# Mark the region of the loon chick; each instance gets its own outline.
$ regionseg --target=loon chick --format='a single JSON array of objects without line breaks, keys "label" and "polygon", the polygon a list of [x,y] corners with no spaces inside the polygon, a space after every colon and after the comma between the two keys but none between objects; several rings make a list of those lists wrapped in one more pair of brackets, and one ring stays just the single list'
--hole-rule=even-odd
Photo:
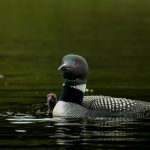
[{"label": "loon chick", "polygon": [[[115,98],[108,96],[84,96],[87,81],[88,73],[88,65],[85,59],[78,55],[70,54],[63,57],[62,64],[58,69],[61,73],[64,79],[64,81],[61,93],[58,101],[53,110],[53,116],[70,117],[70,118],[75,117],[77,118],[86,117],[133,117],[150,116],[150,103],[136,100],[132,100],[123,98]],[[54,97],[50,99],[52,100]]]},{"label": "loon chick", "polygon": [[53,115],[53,110],[57,102],[57,97],[54,93],[51,93],[47,94],[47,101],[48,109],[48,113],[49,117],[52,117]]}]

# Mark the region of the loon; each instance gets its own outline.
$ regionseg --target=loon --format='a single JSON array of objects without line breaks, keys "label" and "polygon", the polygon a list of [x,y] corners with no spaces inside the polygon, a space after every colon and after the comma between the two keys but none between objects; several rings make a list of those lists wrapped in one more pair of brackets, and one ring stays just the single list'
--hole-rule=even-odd
[{"label": "loon", "polygon": [[66,117],[73,118],[94,117],[133,117],[150,116],[150,102],[146,102],[137,100],[133,100],[124,98],[115,98],[108,96],[101,96],[103,95],[95,96],[97,95],[89,96],[84,96],[84,95],[86,88],[87,81],[89,68],[87,63],[85,59],[81,56],[73,54],[69,54],[65,56],[64,55],[62,62],[62,64],[58,69],[61,73],[64,79],[64,81],[60,96],[57,103],[57,98],[55,94],[53,93],[48,94],[47,99],[48,100],[49,114],[53,114],[54,117]]}]

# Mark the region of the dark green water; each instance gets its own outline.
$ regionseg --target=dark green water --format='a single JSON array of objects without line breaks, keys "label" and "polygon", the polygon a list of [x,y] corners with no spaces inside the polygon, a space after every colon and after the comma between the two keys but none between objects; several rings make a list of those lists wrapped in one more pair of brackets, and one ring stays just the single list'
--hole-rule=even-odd
[{"label": "dark green water", "polygon": [[76,149],[82,148],[83,149],[97,149],[95,150],[104,149],[130,149],[128,148],[137,149],[149,149],[149,137],[150,139],[149,119],[138,119],[116,118],[99,118],[87,120],[81,119],[73,119],[55,118],[49,119],[51,118],[36,118],[30,115],[20,114],[3,118],[7,118],[5,121],[1,119],[1,123],[0,124],[1,128],[0,143],[1,148],[14,149],[60,149],[64,150],[73,148]]},{"label": "dark green water", "polygon": [[81,55],[87,59],[90,68],[89,77],[87,88],[95,91],[89,92],[85,95],[99,94],[150,101],[150,18],[149,0],[66,0],[1,0],[0,3],[0,148],[4,149],[56,149],[56,147],[60,149],[70,149],[73,145],[77,150],[77,144],[84,149],[128,149],[126,148],[139,149],[150,148],[149,118],[142,119],[108,118],[96,118],[92,120],[86,120],[55,118],[47,118],[46,94],[52,91],[58,95],[63,81],[57,69],[61,62],[62,57],[69,53],[73,53]]}]

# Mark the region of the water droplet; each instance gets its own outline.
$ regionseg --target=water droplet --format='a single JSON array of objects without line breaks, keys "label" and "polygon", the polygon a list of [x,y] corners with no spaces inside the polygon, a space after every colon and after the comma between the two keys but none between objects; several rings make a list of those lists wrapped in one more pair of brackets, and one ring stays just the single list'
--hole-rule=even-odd
[{"label": "water droplet", "polygon": [[90,92],[94,92],[94,90],[92,89],[90,89]]},{"label": "water droplet", "polygon": [[2,74],[0,74],[0,79],[3,79],[5,76]]},{"label": "water droplet", "polygon": [[24,133],[28,131],[25,130],[14,130],[17,132]]},{"label": "water droplet", "polygon": [[89,89],[84,90],[87,92],[89,92]]}]

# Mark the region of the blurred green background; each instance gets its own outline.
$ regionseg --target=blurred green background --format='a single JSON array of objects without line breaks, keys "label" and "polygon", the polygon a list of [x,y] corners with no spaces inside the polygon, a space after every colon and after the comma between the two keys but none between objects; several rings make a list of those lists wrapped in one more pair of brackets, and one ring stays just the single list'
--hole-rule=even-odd
[{"label": "blurred green background", "polygon": [[63,81],[57,69],[61,62],[62,57],[69,53],[79,54],[86,58],[89,64],[90,70],[88,85],[88,89],[94,89],[95,94],[118,96],[124,96],[128,97],[148,99],[150,95],[150,27],[150,0],[64,0],[1,0],[0,3],[0,101],[26,101],[29,97],[29,101],[39,98],[44,99],[46,94],[50,91],[59,92]]}]

